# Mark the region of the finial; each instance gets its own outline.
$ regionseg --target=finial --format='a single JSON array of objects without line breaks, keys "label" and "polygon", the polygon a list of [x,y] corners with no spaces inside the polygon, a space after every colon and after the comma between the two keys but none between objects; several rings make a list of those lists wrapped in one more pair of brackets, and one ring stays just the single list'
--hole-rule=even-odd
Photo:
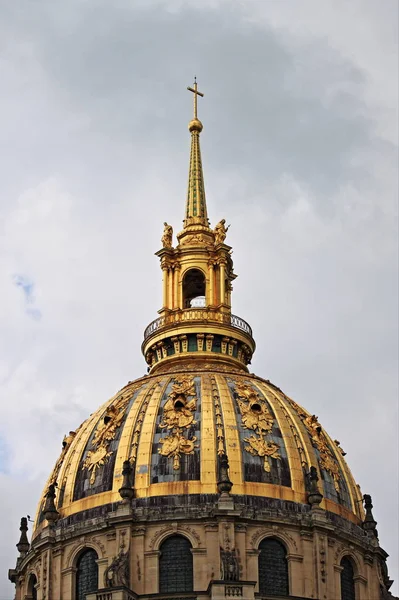
[{"label": "finial", "polygon": [[55,492],[56,483],[51,483],[48,488],[48,490],[45,496],[46,500],[45,505],[43,511],[44,516],[49,523],[55,522],[59,518],[59,514],[56,509],[55,502],[56,493]]},{"label": "finial", "polygon": [[20,524],[20,529],[21,533],[19,541],[16,546],[21,556],[24,556],[29,551],[30,545],[27,536],[28,527],[27,518],[22,516]]},{"label": "finial", "polygon": [[126,503],[132,498],[134,494],[134,490],[132,484],[132,477],[133,469],[129,460],[125,460],[123,463],[123,469],[122,471],[123,479],[121,488],[118,490],[120,495]]},{"label": "finial", "polygon": [[193,87],[187,87],[187,91],[188,90],[194,93],[193,120],[189,124],[189,132],[196,131],[201,132],[203,128],[202,122],[198,119],[197,110],[197,97],[199,96],[204,97],[204,94],[198,91],[197,81],[195,76]]},{"label": "finial", "polygon": [[308,475],[309,480],[310,484],[310,489],[308,497],[308,501],[312,508],[317,508],[322,501],[323,495],[319,491],[317,483],[319,479],[317,472],[316,466],[311,466]]},{"label": "finial", "polygon": [[228,456],[224,453],[219,456],[219,476],[217,484],[218,490],[223,497],[229,494],[231,490],[233,485],[229,478],[228,472],[229,468]]},{"label": "finial", "polygon": [[363,497],[365,512],[365,518],[362,524],[363,529],[368,533],[366,534],[373,536],[378,537],[378,532],[376,528],[377,523],[374,519],[372,512],[373,505],[371,496],[367,494],[364,494]]}]

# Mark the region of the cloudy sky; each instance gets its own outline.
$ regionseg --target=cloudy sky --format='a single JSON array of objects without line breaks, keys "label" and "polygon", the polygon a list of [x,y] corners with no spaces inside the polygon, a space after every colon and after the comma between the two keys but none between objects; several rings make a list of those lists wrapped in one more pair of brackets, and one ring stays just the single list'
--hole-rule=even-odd
[{"label": "cloudy sky", "polygon": [[0,284],[2,309],[0,313],[0,496],[2,523],[0,542],[0,600],[11,600],[14,591],[6,579],[7,569],[15,565],[20,516],[33,515],[45,481],[61,449],[62,437],[128,381],[146,372],[140,350],[143,329],[156,315],[161,302],[161,273],[154,252],[158,250],[164,220],[180,230],[186,190],[192,98],[186,88],[196,75],[204,95],[199,108],[204,127],[202,146],[209,215],[213,224],[224,216],[231,225],[227,240],[234,248],[235,269],[239,276],[234,286],[233,311],[251,323],[258,344],[251,370],[275,383],[314,414],[346,451],[348,462],[364,493],[371,493],[382,546],[389,552],[391,577],[398,579],[397,317],[398,299],[397,251],[398,41],[396,0],[284,0],[180,0],[68,0],[1,2],[0,37],[0,149]]}]

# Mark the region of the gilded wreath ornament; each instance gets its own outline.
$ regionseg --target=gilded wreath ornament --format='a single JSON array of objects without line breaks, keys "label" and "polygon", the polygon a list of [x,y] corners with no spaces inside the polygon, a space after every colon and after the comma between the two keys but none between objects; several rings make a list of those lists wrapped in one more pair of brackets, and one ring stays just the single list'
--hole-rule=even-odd
[{"label": "gilded wreath ornament", "polygon": [[195,386],[193,377],[176,377],[173,384],[167,400],[164,406],[161,420],[160,427],[164,429],[171,430],[170,434],[160,439],[158,451],[162,456],[173,459],[173,469],[177,471],[180,467],[181,456],[193,454],[195,450],[197,438],[193,435],[189,440],[188,432],[192,426],[196,424],[194,417],[197,400],[195,396]]},{"label": "gilded wreath ornament", "polygon": [[88,452],[81,469],[87,469],[90,474],[90,485],[94,484],[99,469],[106,464],[113,452],[109,450],[110,443],[114,440],[118,429],[121,425],[123,421],[126,407],[130,400],[134,390],[130,389],[128,396],[120,395],[113,404],[107,408],[102,423],[97,427],[91,443],[91,448]]},{"label": "gilded wreath ornament", "polygon": [[279,452],[279,445],[273,441],[266,440],[266,436],[272,432],[274,417],[270,412],[265,401],[251,386],[239,381],[233,381],[237,397],[237,401],[240,411],[243,428],[255,431],[250,437],[244,439],[245,444],[244,450],[254,456],[257,456],[263,459],[263,467],[266,472],[270,472],[270,464],[268,458],[281,459]]},{"label": "gilded wreath ornament", "polygon": [[316,415],[311,415],[305,412],[297,403],[290,399],[291,404],[296,410],[311,438],[312,444],[318,449],[320,457],[320,466],[329,473],[333,481],[335,490],[339,493],[340,492],[339,483],[341,476],[339,467],[337,461],[330,448],[326,437]]}]

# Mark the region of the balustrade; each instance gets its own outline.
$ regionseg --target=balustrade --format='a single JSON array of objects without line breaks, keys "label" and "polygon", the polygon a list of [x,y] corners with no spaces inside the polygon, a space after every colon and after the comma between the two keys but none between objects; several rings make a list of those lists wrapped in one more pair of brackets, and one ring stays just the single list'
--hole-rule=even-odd
[{"label": "balustrade", "polygon": [[252,330],[249,324],[243,319],[237,316],[200,308],[190,308],[168,314],[160,317],[151,322],[144,331],[144,341],[153,334],[153,333],[167,325],[175,323],[195,321],[208,321],[222,323],[229,325],[246,333],[252,337]]}]

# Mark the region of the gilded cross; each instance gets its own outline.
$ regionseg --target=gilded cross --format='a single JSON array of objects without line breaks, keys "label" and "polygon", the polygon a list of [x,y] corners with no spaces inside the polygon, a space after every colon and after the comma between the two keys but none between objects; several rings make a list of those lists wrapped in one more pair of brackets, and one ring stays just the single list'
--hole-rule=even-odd
[{"label": "gilded cross", "polygon": [[194,87],[187,87],[188,90],[194,93],[194,119],[197,119],[197,97],[199,96],[203,97],[205,95],[197,90],[197,85],[196,76],[194,79]]}]

